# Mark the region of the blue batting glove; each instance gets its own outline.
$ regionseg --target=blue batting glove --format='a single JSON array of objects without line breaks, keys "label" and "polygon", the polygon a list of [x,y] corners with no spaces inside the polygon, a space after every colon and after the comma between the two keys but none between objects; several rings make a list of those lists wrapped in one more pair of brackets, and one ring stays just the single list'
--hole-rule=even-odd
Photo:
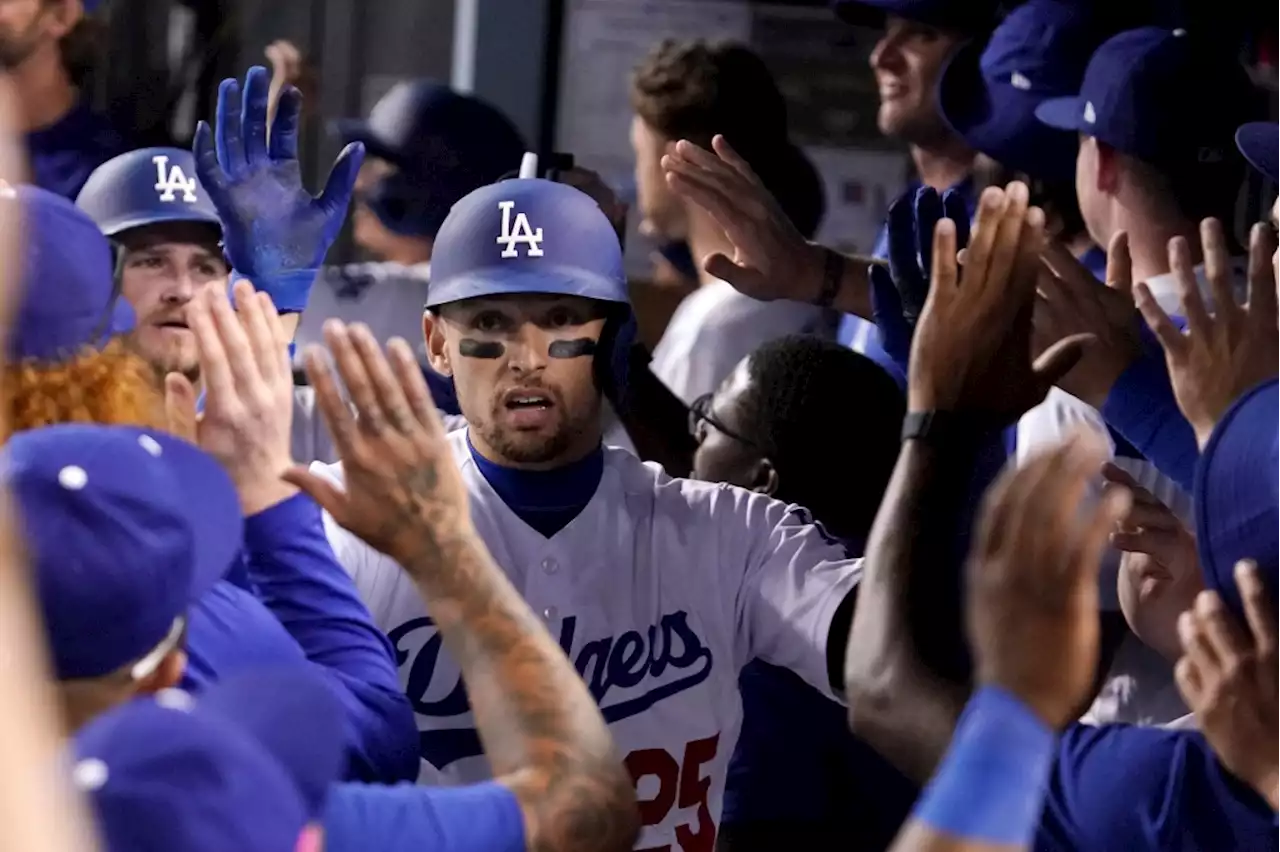
[{"label": "blue batting glove", "polygon": [[219,88],[215,132],[203,120],[198,125],[193,147],[198,175],[222,221],[225,251],[235,273],[232,278],[250,278],[258,290],[267,291],[281,312],[299,312],[305,308],[310,288],[345,218],[365,151],[362,143],[351,143],[338,154],[322,194],[313,197],[303,186],[297,148],[302,96],[294,86],[282,90],[268,143],[267,120],[269,73],[261,66],[253,66],[246,75],[242,96],[237,79],[224,79]]}]

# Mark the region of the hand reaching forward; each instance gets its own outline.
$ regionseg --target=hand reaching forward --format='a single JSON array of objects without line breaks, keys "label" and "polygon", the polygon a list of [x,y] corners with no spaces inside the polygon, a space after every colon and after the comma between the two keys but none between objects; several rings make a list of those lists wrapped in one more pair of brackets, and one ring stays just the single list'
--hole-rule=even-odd
[{"label": "hand reaching forward", "polygon": [[1275,595],[1266,591],[1255,564],[1246,561],[1237,564],[1235,574],[1245,610],[1248,631],[1242,630],[1216,593],[1205,591],[1197,598],[1195,606],[1183,614],[1178,626],[1184,653],[1174,670],[1181,695],[1195,714],[1197,724],[1224,765],[1237,777],[1255,789],[1275,810],[1280,809],[1277,787],[1280,777],[1277,753],[1280,748],[1277,687],[1277,637]]},{"label": "hand reaching forward", "polygon": [[1076,365],[1058,380],[1058,387],[1096,408],[1101,408],[1117,379],[1141,353],[1137,314],[1132,295],[1131,266],[1127,234],[1118,231],[1109,245],[1105,287],[1061,244],[1050,242],[1044,252],[1037,287],[1037,297],[1033,321],[1033,351],[1039,354],[1061,340],[1074,334],[1090,334],[1094,338]]},{"label": "hand reaching forward", "polygon": [[196,389],[184,375],[173,373],[165,377],[166,406],[171,431],[195,443],[221,462],[237,488],[245,516],[253,515],[297,493],[279,478],[292,466],[290,441],[293,409],[293,380],[287,352],[288,338],[274,305],[266,293],[255,292],[250,282],[240,281],[234,286],[235,310],[221,286],[203,291],[188,305],[187,320],[195,337],[205,398],[203,414],[196,415]]},{"label": "hand reaching forward", "polygon": [[766,301],[780,299],[808,302],[815,300],[821,291],[826,251],[806,241],[767,188],[743,158],[735,152],[722,135],[713,138],[713,154],[688,141],[678,141],[673,152],[664,156],[661,163],[669,186],[678,195],[704,209],[724,231],[734,248],[733,257],[717,252],[704,260],[705,271],[753,298]]},{"label": "hand reaching forward", "polygon": [[403,566],[423,564],[422,547],[434,548],[471,530],[467,494],[446,437],[446,433],[412,349],[403,339],[393,339],[385,357],[369,329],[360,323],[349,328],[335,319],[324,325],[324,335],[338,373],[356,413],[344,402],[322,348],[309,346],[304,361],[317,403],[344,467],[345,491],[301,467],[294,467],[284,478],[310,494],[339,524]]},{"label": "hand reaching forward", "polygon": [[1093,685],[1098,654],[1097,579],[1102,552],[1113,524],[1126,513],[1128,492],[1114,489],[1082,515],[1081,504],[1089,482],[1103,459],[1103,450],[1092,437],[1080,436],[1002,475],[986,497],[968,563],[968,628],[980,683],[1000,686],[1019,697],[1048,724],[1058,729],[1072,719]]},{"label": "hand reaching forward", "polygon": [[270,293],[281,311],[303,311],[310,285],[344,221],[364,152],[363,144],[353,142],[344,148],[335,162],[323,192],[314,198],[303,186],[297,149],[302,95],[291,85],[281,91],[268,142],[269,77],[266,69],[255,65],[246,75],[243,96],[236,79],[224,79],[219,88],[215,132],[203,120],[197,128],[193,149],[200,179],[222,219],[227,255],[236,271],[255,280],[260,288]]},{"label": "hand reaching forward", "polygon": [[1044,212],[1029,206],[1027,186],[1014,181],[1005,191],[989,187],[981,196],[962,271],[957,269],[956,224],[947,218],[939,221],[934,232],[932,282],[912,344],[908,386],[909,411],[961,410],[991,419],[993,426],[1006,425],[1043,399],[1050,386],[1078,360],[1087,335],[1075,335],[1057,343],[1031,363],[1031,312],[1040,253],[1044,245]]},{"label": "hand reaching forward", "polygon": [[1163,347],[1177,401],[1203,449],[1219,419],[1239,396],[1254,386],[1277,375],[1280,344],[1277,322],[1276,272],[1272,264],[1276,236],[1266,223],[1255,224],[1250,239],[1248,266],[1248,305],[1240,307],[1235,300],[1230,259],[1221,224],[1208,218],[1201,225],[1205,273],[1212,289],[1215,313],[1209,314],[1197,284],[1187,241],[1178,237],[1169,243],[1170,265],[1179,285],[1187,328],[1183,335],[1143,283],[1134,288],[1138,308]]}]

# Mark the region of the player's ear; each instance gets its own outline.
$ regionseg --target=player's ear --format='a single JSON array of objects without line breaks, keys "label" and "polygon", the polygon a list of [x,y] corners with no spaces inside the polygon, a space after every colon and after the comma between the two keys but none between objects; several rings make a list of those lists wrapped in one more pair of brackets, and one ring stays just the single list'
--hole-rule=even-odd
[{"label": "player's ear", "polygon": [[146,695],[154,694],[170,688],[176,688],[182,680],[187,663],[187,656],[184,650],[179,648],[172,651],[165,656],[154,672],[139,682],[137,690],[139,694]]},{"label": "player's ear", "polygon": [[1093,146],[1093,155],[1091,159],[1093,166],[1093,174],[1090,178],[1098,191],[1107,194],[1112,194],[1117,190],[1119,183],[1119,170],[1121,165],[1122,155],[1112,147],[1092,137],[1086,137],[1081,143]]},{"label": "player's ear", "polygon": [[452,376],[452,369],[442,323],[429,311],[423,311],[423,332],[430,365],[436,372],[444,376]]},{"label": "player's ear", "polygon": [[752,473],[752,490],[770,496],[776,495],[779,484],[779,478],[776,470],[770,461],[766,458],[762,458],[754,465]]}]

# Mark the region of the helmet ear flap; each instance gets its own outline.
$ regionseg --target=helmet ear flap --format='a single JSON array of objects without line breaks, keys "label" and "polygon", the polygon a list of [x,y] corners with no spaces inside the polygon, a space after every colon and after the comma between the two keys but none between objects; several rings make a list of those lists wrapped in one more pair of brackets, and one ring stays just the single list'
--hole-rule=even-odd
[{"label": "helmet ear flap", "polygon": [[611,306],[594,358],[593,373],[597,386],[617,411],[625,410],[631,352],[637,337],[638,329],[634,314],[628,305]]}]

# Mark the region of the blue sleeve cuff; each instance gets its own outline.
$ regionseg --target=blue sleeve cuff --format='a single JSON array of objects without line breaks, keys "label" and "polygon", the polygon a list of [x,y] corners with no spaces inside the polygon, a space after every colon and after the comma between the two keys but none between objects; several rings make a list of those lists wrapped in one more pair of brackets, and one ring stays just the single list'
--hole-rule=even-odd
[{"label": "blue sleeve cuff", "polygon": [[280,313],[298,313],[304,311],[308,301],[311,288],[320,272],[319,268],[308,269],[278,272],[272,275],[255,276],[244,274],[237,270],[232,271],[229,286],[234,287],[235,283],[241,280],[249,280],[258,291],[268,292]]},{"label": "blue sleeve cuff", "polygon": [[292,545],[297,541],[298,529],[304,527],[316,527],[323,531],[323,520],[320,506],[306,493],[299,493],[245,519],[244,538],[247,550],[251,552],[265,552],[280,546]]},{"label": "blue sleeve cuff", "polygon": [[1101,412],[1105,420],[1164,474],[1189,491],[1193,487],[1195,467],[1200,454],[1194,432],[1178,407],[1163,356],[1147,349],[1120,375],[1102,406]]}]

